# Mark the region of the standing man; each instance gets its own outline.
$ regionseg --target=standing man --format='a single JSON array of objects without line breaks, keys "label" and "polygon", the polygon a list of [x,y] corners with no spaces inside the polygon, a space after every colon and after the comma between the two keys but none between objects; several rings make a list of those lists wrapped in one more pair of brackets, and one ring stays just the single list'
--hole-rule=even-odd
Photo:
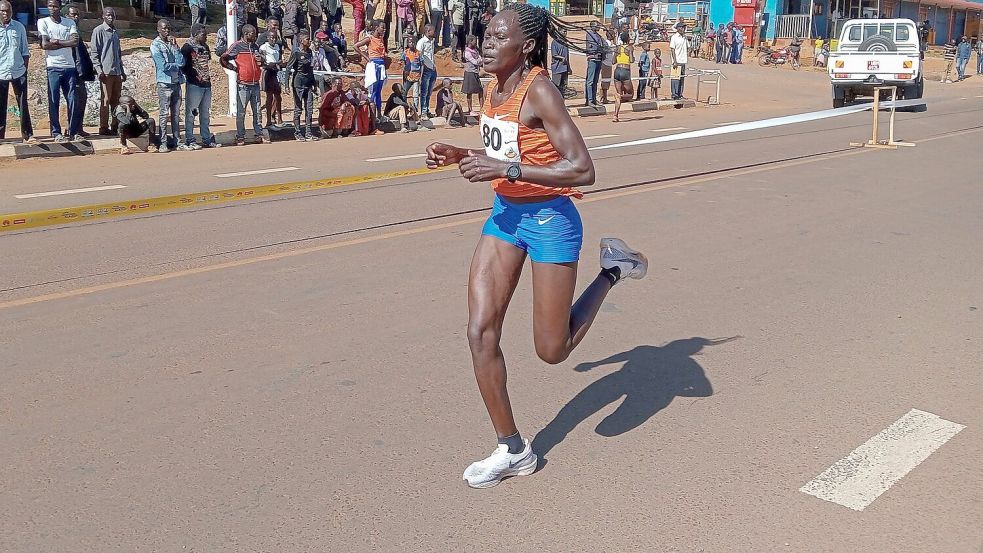
[{"label": "standing man", "polygon": [[30,55],[28,45],[26,28],[19,22],[12,19],[13,7],[7,0],[0,0],[0,139],[5,138],[7,114],[8,91],[12,85],[20,116],[22,138],[25,144],[37,145],[38,141],[34,138],[27,95],[27,67]]},{"label": "standing man", "polygon": [[82,129],[72,126],[77,123],[75,115],[76,106],[75,91],[78,78],[73,50],[79,42],[77,28],[74,22],[61,16],[61,0],[48,0],[47,5],[51,16],[38,20],[38,31],[41,38],[41,48],[46,52],[46,61],[48,92],[49,116],[51,135],[55,142],[63,143],[69,141],[63,136],[59,118],[60,98],[64,95],[68,113],[69,135],[76,140],[83,140],[79,134]]},{"label": "standing man", "polygon": [[[184,59],[175,37],[171,33],[170,23],[165,19],[158,22],[158,37],[151,43],[151,54],[156,70],[156,83],[159,105],[159,121],[158,132],[161,144],[160,153],[167,153],[172,146],[182,151],[190,149],[180,141],[180,120],[181,84],[185,81],[181,70],[184,65]],[[170,137],[167,133],[170,126]]]},{"label": "standing man", "polygon": [[[569,66],[569,49],[562,40],[553,40],[551,47],[551,64],[550,71],[553,83],[559,90],[562,96],[565,93],[570,69]],[[561,29],[561,33],[564,39],[566,38],[566,31]]]},{"label": "standing man", "polygon": [[586,45],[585,52],[587,60],[587,73],[585,85],[585,107],[600,107],[596,99],[598,84],[605,54],[605,50],[604,41],[598,32],[599,26],[598,21],[594,20],[590,22],[589,30],[586,35]]},{"label": "standing man", "polygon": [[[77,73],[78,77],[76,81],[75,98],[76,109],[75,114],[77,131],[79,136],[86,138],[90,135],[83,130],[84,126],[84,117],[87,105],[88,97],[87,82],[94,82],[96,77],[92,59],[87,46],[84,41],[80,38],[74,52]],[[81,13],[78,7],[72,5],[68,11],[68,17],[78,26],[81,19]]]},{"label": "standing man", "polygon": [[688,60],[688,44],[685,37],[685,31],[686,27],[685,23],[680,22],[676,24],[676,32],[670,40],[669,51],[672,65],[671,76],[671,94],[673,100],[681,100],[683,96],[684,83],[686,67]]},{"label": "standing man", "polygon": [[716,33],[714,46],[715,48],[715,63],[719,64],[724,61],[725,43],[725,36],[726,32],[725,25],[721,22]]},{"label": "standing man", "polygon": [[977,60],[977,75],[983,75],[983,36],[979,36],[977,40],[976,46]]},{"label": "standing man", "polygon": [[448,47],[447,41],[442,39],[445,19],[447,13],[447,9],[445,0],[428,0],[430,20],[430,24],[435,28],[434,49],[440,50],[440,44],[443,40],[443,47]]},{"label": "standing man", "polygon": [[957,48],[957,62],[956,66],[959,81],[966,79],[966,68],[972,53],[972,49],[968,37],[963,35]]},{"label": "standing man", "polygon": [[237,77],[237,106],[236,145],[245,145],[245,111],[247,104],[253,112],[254,143],[260,144],[265,142],[259,107],[260,99],[260,83],[261,74],[260,67],[264,60],[256,44],[257,35],[255,27],[247,25],[243,27],[242,39],[233,44],[229,48],[220,58],[220,64],[225,68],[236,73]]},{"label": "standing man", "polygon": [[309,31],[311,40],[313,43],[313,35],[321,26],[321,22],[324,16],[324,11],[320,0],[308,0],[307,7],[307,11],[309,19]]},{"label": "standing man", "polygon": [[433,25],[428,24],[424,27],[423,35],[417,43],[416,48],[420,55],[422,66],[421,82],[420,105],[420,109],[421,117],[428,119],[433,116],[429,111],[429,105],[430,99],[437,76],[434,54],[435,44],[435,30]]},{"label": "standing man", "polygon": [[[103,10],[103,23],[94,29],[90,39],[95,56],[93,60],[94,69],[101,84],[101,94],[99,135],[118,135],[118,120],[115,114],[116,108],[119,104],[122,91],[122,83],[127,79],[122,62],[122,56],[119,36],[115,26],[115,20],[116,14],[114,8],[108,7]],[[112,113],[112,121],[111,126],[109,119]]]},{"label": "standing man", "polygon": [[191,25],[199,24],[204,25],[206,21],[207,7],[206,0],[189,0],[189,5],[191,13]]},{"label": "standing man", "polygon": [[730,63],[734,42],[734,32],[733,23],[728,23],[724,30],[723,39],[724,44],[723,55],[723,63],[726,64]]},{"label": "standing man", "polygon": [[[182,68],[186,81],[185,104],[185,143],[190,149],[197,150],[203,147],[208,148],[220,147],[210,129],[210,110],[212,95],[209,64],[211,59],[211,52],[206,42],[207,30],[204,25],[196,24],[192,27],[192,36],[181,49],[181,53],[184,59],[184,64]],[[196,115],[199,119],[199,124],[202,140],[200,145],[196,142],[194,132]]]}]

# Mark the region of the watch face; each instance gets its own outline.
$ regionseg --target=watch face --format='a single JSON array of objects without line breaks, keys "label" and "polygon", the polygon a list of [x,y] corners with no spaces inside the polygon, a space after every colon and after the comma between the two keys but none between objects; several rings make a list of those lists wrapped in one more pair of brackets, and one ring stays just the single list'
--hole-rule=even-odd
[{"label": "watch face", "polygon": [[519,178],[521,174],[521,172],[518,165],[511,165],[507,171],[507,178],[513,181]]}]

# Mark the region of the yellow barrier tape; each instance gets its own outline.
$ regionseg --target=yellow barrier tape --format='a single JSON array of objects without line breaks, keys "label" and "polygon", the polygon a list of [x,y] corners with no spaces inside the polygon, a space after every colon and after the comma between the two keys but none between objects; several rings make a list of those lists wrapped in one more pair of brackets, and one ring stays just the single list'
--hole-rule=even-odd
[{"label": "yellow barrier tape", "polygon": [[0,232],[26,229],[61,224],[83,222],[129,215],[199,207],[230,202],[339,187],[378,181],[395,179],[431,173],[436,171],[422,168],[398,171],[288,183],[261,185],[142,199],[122,201],[40,211],[0,215]]}]

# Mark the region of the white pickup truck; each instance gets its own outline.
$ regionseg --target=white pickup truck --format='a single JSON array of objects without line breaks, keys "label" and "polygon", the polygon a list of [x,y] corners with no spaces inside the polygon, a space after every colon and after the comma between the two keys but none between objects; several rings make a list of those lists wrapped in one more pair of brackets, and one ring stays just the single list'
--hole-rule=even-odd
[{"label": "white pickup truck", "polygon": [[919,33],[915,23],[908,19],[855,19],[843,24],[838,46],[835,52],[831,53],[827,67],[831,79],[834,108],[842,107],[859,96],[874,96],[873,88],[879,86],[898,86],[898,98],[913,99],[922,97],[924,86]]}]

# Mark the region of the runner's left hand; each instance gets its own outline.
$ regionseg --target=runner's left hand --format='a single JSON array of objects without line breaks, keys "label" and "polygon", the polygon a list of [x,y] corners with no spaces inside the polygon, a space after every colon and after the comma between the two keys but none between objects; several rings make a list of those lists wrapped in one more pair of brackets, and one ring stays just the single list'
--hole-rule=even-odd
[{"label": "runner's left hand", "polygon": [[473,151],[469,151],[467,157],[463,158],[459,165],[459,169],[462,176],[472,182],[481,182],[490,181],[499,178],[505,178],[509,165],[507,162],[495,159],[483,154],[479,154]]}]

